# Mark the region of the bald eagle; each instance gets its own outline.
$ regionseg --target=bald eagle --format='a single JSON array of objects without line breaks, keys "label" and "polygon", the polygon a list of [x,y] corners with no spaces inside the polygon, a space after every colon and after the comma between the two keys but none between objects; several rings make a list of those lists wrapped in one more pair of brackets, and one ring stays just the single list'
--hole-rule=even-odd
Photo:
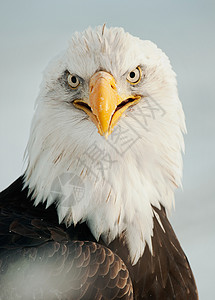
[{"label": "bald eagle", "polygon": [[176,237],[167,217],[174,203],[174,190],[181,185],[182,165],[181,153],[184,148],[183,134],[186,130],[183,110],[178,95],[175,74],[172,69],[168,58],[154,43],[134,37],[120,28],[108,28],[99,26],[94,29],[90,28],[81,33],[75,33],[69,44],[68,49],[52,60],[46,69],[37,101],[26,152],[27,167],[23,175],[0,194],[0,299],[160,299],[194,300],[198,298],[195,281],[188,261]]}]

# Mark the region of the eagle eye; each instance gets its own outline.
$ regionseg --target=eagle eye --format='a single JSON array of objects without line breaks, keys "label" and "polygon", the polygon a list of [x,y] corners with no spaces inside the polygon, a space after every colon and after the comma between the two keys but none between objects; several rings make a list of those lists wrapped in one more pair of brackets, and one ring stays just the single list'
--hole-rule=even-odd
[{"label": "eagle eye", "polygon": [[74,89],[78,87],[80,83],[80,81],[77,75],[71,74],[69,74],[68,77],[68,83],[70,87]]},{"label": "eagle eye", "polygon": [[139,66],[137,68],[128,73],[127,77],[127,81],[131,84],[133,84],[133,85],[138,83],[140,81],[141,77],[141,70]]}]

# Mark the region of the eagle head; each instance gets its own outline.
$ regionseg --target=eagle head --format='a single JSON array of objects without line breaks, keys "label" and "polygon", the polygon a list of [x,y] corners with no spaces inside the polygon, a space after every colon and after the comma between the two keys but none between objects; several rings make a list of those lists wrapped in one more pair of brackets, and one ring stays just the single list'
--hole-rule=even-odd
[{"label": "eagle head", "polygon": [[168,58],[154,43],[134,37],[120,28],[108,28],[99,26],[94,29],[90,28],[81,33],[74,34],[66,50],[51,61],[45,72],[37,102],[26,152],[28,164],[25,173],[25,184],[29,189],[35,204],[46,201],[47,207],[55,202],[60,222],[65,222],[67,226],[86,221],[95,239],[101,238],[108,243],[118,236],[124,235],[134,264],[142,256],[146,242],[151,250],[151,239],[153,228],[154,206],[159,208],[161,204],[169,211],[174,201],[174,189],[180,185],[182,169],[181,151],[184,147],[183,136],[185,129],[184,114],[178,96],[175,76]]}]

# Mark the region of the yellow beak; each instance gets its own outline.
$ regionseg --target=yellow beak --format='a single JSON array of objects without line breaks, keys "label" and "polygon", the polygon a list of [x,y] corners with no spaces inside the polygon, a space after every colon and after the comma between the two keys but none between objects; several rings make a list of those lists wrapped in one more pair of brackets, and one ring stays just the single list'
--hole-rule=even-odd
[{"label": "yellow beak", "polygon": [[73,102],[74,106],[85,111],[89,115],[91,119],[96,125],[99,133],[107,138],[112,131],[117,122],[125,110],[132,105],[133,105],[140,101],[141,96],[136,96],[122,97],[118,94],[114,77],[110,74],[103,71],[96,72],[91,78],[89,85],[89,104],[82,100],[76,100]]}]

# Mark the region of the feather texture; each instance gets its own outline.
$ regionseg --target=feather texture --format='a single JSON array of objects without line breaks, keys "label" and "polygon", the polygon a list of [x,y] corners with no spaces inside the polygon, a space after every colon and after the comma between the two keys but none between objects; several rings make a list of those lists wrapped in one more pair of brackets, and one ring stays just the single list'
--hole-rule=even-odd
[{"label": "feather texture", "polygon": [[173,299],[194,300],[198,299],[195,281],[187,259],[177,239],[167,218],[164,208],[158,209],[154,207],[152,208],[160,218],[160,222],[157,221],[157,216],[153,217],[154,227],[152,240],[153,256],[146,244],[143,256],[132,266],[131,258],[123,235],[115,240],[107,246],[102,238],[97,243],[86,223],[79,224],[67,228],[63,224],[59,225],[55,208],[53,204],[46,210],[43,203],[35,207],[28,196],[28,190],[23,188],[23,178],[21,177],[8,188],[0,194],[0,288],[2,299],[19,299],[21,294],[23,299],[137,299],[152,300]]}]

